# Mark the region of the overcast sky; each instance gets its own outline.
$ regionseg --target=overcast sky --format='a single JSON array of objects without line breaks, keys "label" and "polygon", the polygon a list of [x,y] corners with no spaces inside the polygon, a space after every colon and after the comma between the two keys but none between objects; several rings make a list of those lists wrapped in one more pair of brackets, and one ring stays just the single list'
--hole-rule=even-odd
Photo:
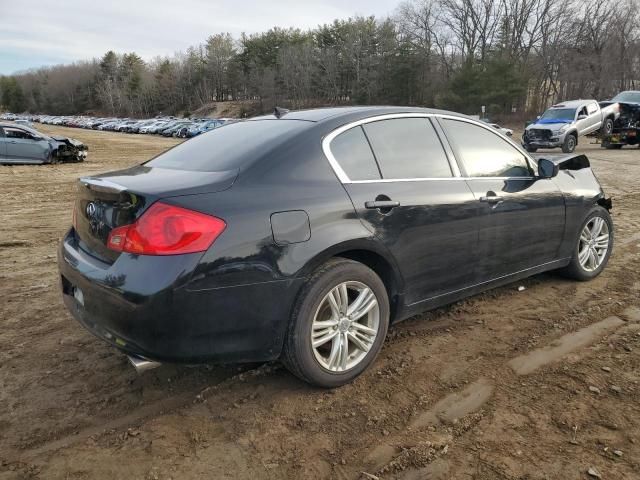
[{"label": "overcast sky", "polygon": [[203,42],[209,35],[221,32],[229,32],[237,38],[242,32],[253,33],[267,30],[274,26],[308,29],[337,18],[347,18],[356,14],[385,16],[393,12],[400,0],[125,0],[90,1],[84,0],[33,0],[29,1],[0,0],[0,74],[8,74],[36,67],[99,57],[111,49],[119,53],[134,51],[146,59],[172,54]]}]

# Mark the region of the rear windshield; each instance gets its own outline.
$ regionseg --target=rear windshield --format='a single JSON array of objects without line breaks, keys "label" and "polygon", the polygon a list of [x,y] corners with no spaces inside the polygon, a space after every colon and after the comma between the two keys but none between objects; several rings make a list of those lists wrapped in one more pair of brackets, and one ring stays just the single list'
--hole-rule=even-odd
[{"label": "rear windshield", "polygon": [[279,119],[278,120],[245,121],[225,125],[200,135],[177,146],[158,156],[145,164],[146,166],[173,169],[197,171],[222,171],[238,169],[244,164],[253,160],[267,150],[291,138],[310,124],[304,121]]}]

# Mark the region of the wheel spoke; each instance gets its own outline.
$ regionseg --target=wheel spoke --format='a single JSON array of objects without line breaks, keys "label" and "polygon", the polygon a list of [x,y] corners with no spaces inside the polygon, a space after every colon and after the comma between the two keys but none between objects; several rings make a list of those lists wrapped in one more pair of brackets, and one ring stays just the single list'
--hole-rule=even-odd
[{"label": "wheel spoke", "polygon": [[339,292],[340,304],[339,302],[340,310],[340,314],[342,315],[346,314],[348,306],[348,294],[347,287],[346,283],[342,283],[338,288]]},{"label": "wheel spoke", "polygon": [[317,321],[313,322],[313,329],[316,330],[324,329],[336,326],[338,325],[338,320],[336,319],[329,319],[331,320],[321,321]]},{"label": "wheel spoke", "polygon": [[341,341],[338,335],[333,340],[329,357],[327,361],[328,367],[332,370],[336,369],[337,365],[337,361],[338,361],[341,348]]},{"label": "wheel spoke", "polygon": [[348,316],[352,315],[354,311],[355,311],[373,295],[372,291],[368,288],[366,288],[361,291],[356,299],[352,302],[347,311]]},{"label": "wheel spoke", "polygon": [[581,265],[585,266],[586,261],[588,260],[589,254],[589,247],[585,246],[582,251],[579,252],[578,257],[579,261]]},{"label": "wheel spoke", "polygon": [[330,307],[332,311],[333,317],[338,318],[340,317],[340,313],[339,298],[336,298],[337,289],[334,289],[328,293],[327,297]]},{"label": "wheel spoke", "polygon": [[352,321],[356,321],[361,318],[370,311],[373,307],[377,305],[377,300],[375,296],[371,290],[367,289],[366,291],[363,291],[351,306],[348,312],[348,316]]},{"label": "wheel spoke", "polygon": [[366,352],[370,349],[370,345],[357,336],[356,333],[352,332],[348,332],[348,336],[354,345],[359,349],[364,352]]},{"label": "wheel spoke", "polygon": [[590,233],[587,227],[582,232],[580,238],[580,240],[584,243],[588,243],[590,240]]},{"label": "wheel spoke", "polygon": [[346,370],[348,357],[348,337],[346,332],[340,335],[341,344],[340,367],[342,370]]},{"label": "wheel spoke", "polygon": [[596,238],[594,246],[597,248],[607,248],[609,243],[609,234],[607,233]]},{"label": "wheel spoke", "polygon": [[328,333],[313,341],[313,347],[316,348],[323,345],[338,335],[338,330],[335,330],[331,329]]},{"label": "wheel spoke", "polygon": [[365,335],[372,337],[376,337],[377,331],[369,327],[364,325],[357,322],[353,322],[351,326],[355,329],[359,330],[361,332]]},{"label": "wheel spoke", "polygon": [[351,320],[356,322],[367,314],[378,304],[374,295],[368,301],[357,310],[351,314]]},{"label": "wheel spoke", "polygon": [[592,268],[593,269],[597,268],[598,264],[598,262],[597,257],[595,253],[591,248],[589,251],[589,262]]},{"label": "wheel spoke", "polygon": [[595,217],[593,223],[592,229],[591,230],[591,234],[594,238],[600,235],[601,232],[604,224],[604,220],[603,219],[599,217]]}]

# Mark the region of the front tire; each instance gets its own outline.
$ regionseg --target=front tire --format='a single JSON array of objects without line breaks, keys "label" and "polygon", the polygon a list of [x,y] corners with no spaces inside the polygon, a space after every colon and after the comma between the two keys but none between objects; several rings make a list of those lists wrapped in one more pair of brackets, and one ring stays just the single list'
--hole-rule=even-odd
[{"label": "front tire", "polygon": [[590,211],[580,229],[570,264],[562,271],[565,275],[580,281],[588,281],[598,276],[606,266],[612,251],[614,242],[613,223],[609,212],[602,207],[596,206]]},{"label": "front tire", "polygon": [[525,148],[527,152],[534,153],[538,151],[537,147],[534,147],[527,145],[526,144]]},{"label": "front tire", "polygon": [[611,135],[613,131],[614,123],[613,119],[611,118],[610,118],[605,119],[605,120],[601,130],[602,135]]},{"label": "front tire", "polygon": [[358,262],[340,258],[331,260],[316,271],[306,284],[295,303],[282,357],[283,364],[296,376],[313,385],[328,388],[334,388],[350,382],[362,373],[373,361],[380,351],[386,335],[389,323],[389,301],[385,285],[375,272]]},{"label": "front tire", "polygon": [[563,153],[573,153],[576,147],[577,143],[577,138],[574,134],[566,135],[562,148]]}]

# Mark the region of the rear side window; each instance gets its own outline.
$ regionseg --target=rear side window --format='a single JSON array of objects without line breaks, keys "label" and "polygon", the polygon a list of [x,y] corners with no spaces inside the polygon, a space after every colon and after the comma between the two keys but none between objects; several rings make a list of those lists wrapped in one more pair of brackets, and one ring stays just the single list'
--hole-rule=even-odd
[{"label": "rear side window", "polygon": [[354,127],[339,135],[331,142],[331,151],[333,155],[350,180],[358,181],[361,180],[376,180],[380,179],[380,174],[374,157],[368,142],[361,127]]},{"label": "rear side window", "polygon": [[177,146],[158,156],[145,164],[145,166],[195,171],[222,171],[238,169],[244,164],[252,161],[269,149],[288,140],[309,126],[309,122],[279,119],[271,120],[247,121],[229,124],[200,135]]},{"label": "rear side window", "polygon": [[442,178],[452,177],[452,173],[447,157],[440,141],[429,119],[425,118],[399,118],[397,119],[383,120],[365,124],[364,129],[370,142],[384,179]]},{"label": "rear side window", "polygon": [[440,119],[446,129],[446,133],[458,160],[462,162],[468,176],[473,177],[525,177],[532,175],[525,157],[522,153],[497,134],[482,127],[466,122],[447,119]]}]

